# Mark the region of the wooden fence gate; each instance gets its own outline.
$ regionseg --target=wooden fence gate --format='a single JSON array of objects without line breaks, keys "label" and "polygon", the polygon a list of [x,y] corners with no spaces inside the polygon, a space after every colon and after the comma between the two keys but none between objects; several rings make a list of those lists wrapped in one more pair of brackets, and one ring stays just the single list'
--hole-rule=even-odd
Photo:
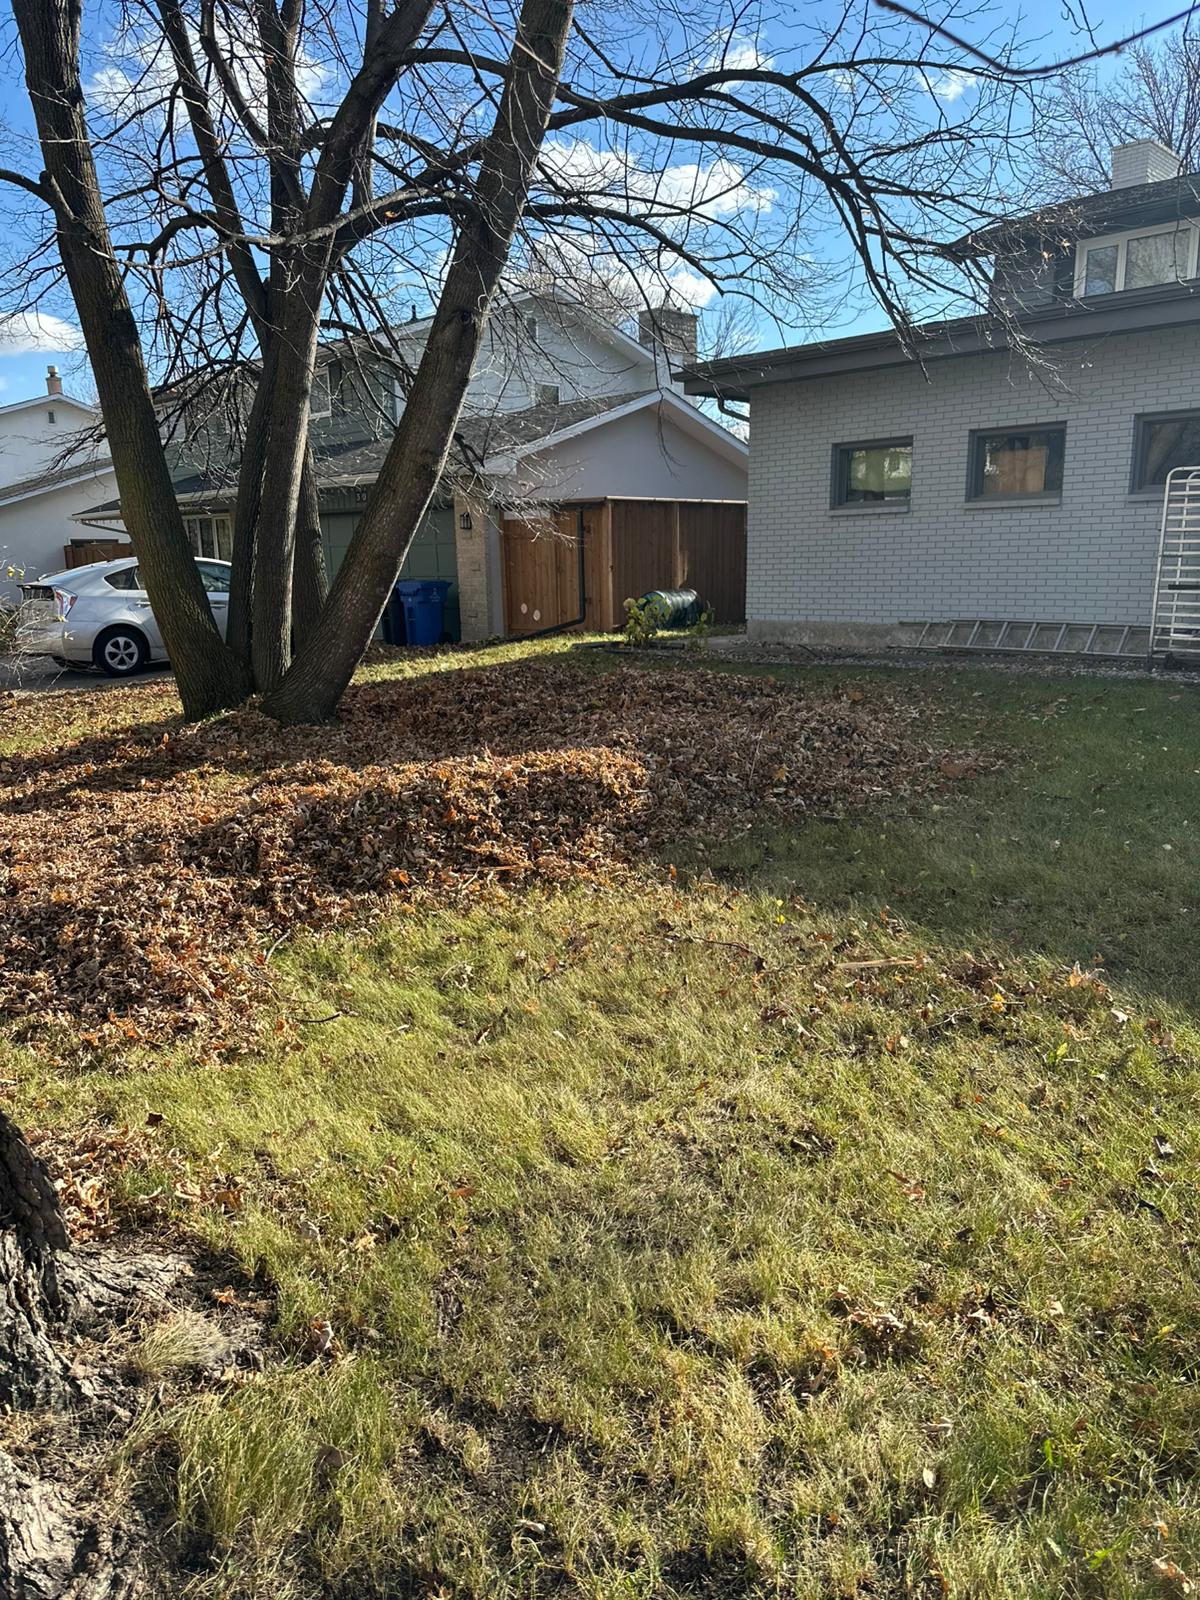
[{"label": "wooden fence gate", "polygon": [[536,521],[505,519],[502,526],[504,598],[508,634],[525,635],[567,623],[579,617],[584,609],[579,590],[579,542],[581,514],[578,508],[566,508]]}]

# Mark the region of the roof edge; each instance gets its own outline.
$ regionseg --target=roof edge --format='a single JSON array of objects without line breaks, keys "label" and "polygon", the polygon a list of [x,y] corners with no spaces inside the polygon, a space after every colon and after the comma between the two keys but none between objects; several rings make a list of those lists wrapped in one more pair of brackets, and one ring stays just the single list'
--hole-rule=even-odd
[{"label": "roof edge", "polygon": [[69,404],[81,409],[98,420],[101,416],[101,410],[99,406],[81,400],[67,393],[52,395],[45,393],[22,400],[14,401],[0,406],[0,416],[39,405]]},{"label": "roof edge", "polygon": [[666,402],[685,429],[711,440],[718,447],[729,446],[731,458],[744,463],[748,458],[748,446],[730,431],[706,416],[673,390],[659,388],[647,391],[621,406],[610,409],[508,451],[502,451],[484,460],[485,469],[497,475],[509,471],[517,461],[559,446],[597,428]]},{"label": "roof edge", "polygon": [[751,390],[772,383],[1009,350],[1016,343],[1015,334],[1031,345],[1055,345],[1089,337],[1142,332],[1200,322],[1200,282],[1183,289],[1177,284],[1104,296],[1088,301],[1069,301],[1007,318],[981,312],[972,316],[917,325],[915,349],[905,345],[894,328],[803,345],[783,347],[681,368],[678,373],[688,394],[724,400],[749,400]]},{"label": "roof edge", "polygon": [[[29,487],[22,487],[20,483],[10,487],[19,489],[18,493],[10,493],[4,486],[0,485],[0,506],[17,503],[37,496],[91,481],[114,471],[112,463],[108,462],[67,477]],[[28,486],[30,480],[24,480]]]}]

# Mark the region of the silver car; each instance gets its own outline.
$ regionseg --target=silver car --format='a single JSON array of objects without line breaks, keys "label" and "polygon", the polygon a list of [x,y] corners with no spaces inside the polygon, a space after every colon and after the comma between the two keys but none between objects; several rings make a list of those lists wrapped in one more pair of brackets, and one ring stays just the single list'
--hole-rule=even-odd
[{"label": "silver car", "polygon": [[[23,583],[16,638],[16,649],[23,654],[48,656],[62,666],[95,665],[111,677],[128,677],[152,662],[165,662],[167,654],[134,558],[85,565]],[[222,561],[201,558],[197,563],[219,631],[224,634],[227,617],[230,564]]]}]

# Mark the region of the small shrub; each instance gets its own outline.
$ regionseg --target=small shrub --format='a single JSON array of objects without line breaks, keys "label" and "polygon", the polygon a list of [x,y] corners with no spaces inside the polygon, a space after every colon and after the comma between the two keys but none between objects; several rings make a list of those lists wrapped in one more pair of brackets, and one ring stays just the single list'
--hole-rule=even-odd
[{"label": "small shrub", "polygon": [[627,598],[624,603],[626,618],[624,629],[625,643],[635,647],[648,645],[657,634],[660,626],[660,619],[657,607],[653,601]]}]

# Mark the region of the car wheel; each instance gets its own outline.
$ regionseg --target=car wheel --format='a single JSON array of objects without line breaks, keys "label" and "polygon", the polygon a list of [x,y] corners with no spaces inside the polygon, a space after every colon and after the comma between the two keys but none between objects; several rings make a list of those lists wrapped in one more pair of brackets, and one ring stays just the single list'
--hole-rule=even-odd
[{"label": "car wheel", "polygon": [[144,635],[136,628],[125,626],[116,626],[103,631],[96,639],[93,649],[93,662],[106,674],[113,677],[128,677],[140,671],[145,665],[149,657],[149,648]]}]

